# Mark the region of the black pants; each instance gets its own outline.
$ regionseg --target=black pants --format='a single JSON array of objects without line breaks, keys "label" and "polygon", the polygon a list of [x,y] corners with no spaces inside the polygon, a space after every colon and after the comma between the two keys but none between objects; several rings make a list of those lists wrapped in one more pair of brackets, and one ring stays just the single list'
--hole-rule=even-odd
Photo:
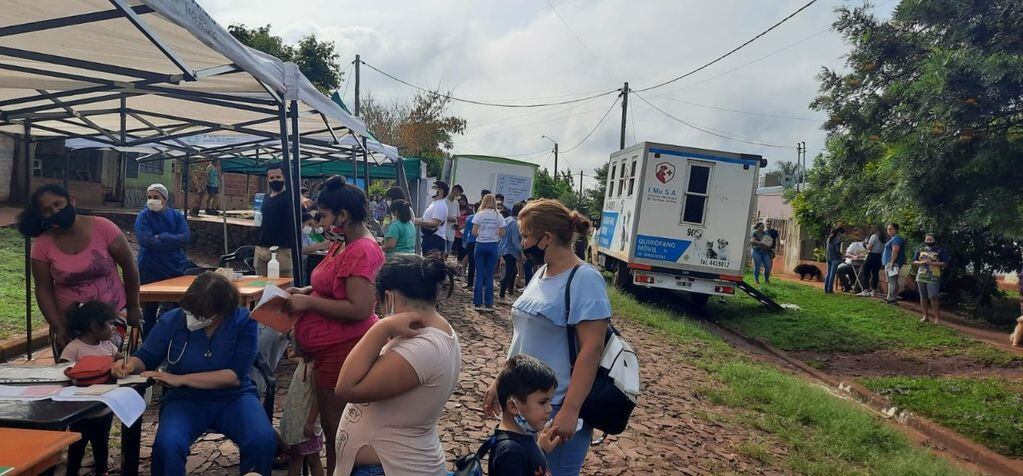
[{"label": "black pants", "polygon": [[70,446],[68,452],[67,475],[74,476],[78,475],[85,452],[86,445],[91,443],[94,459],[94,474],[101,475],[107,473],[108,469],[109,445],[109,439],[113,416],[113,412],[102,416],[93,418],[87,418],[70,425],[70,430],[82,434],[82,438]]},{"label": "black pants", "polygon": [[476,242],[465,244],[467,256],[469,256],[468,263],[468,269],[467,282],[466,287],[470,289],[472,288],[475,280],[475,273],[476,271],[474,255],[475,257],[475,250]]},{"label": "black pants", "polygon": [[880,253],[869,253],[863,268],[863,272],[864,276],[861,278],[864,286],[868,289],[875,291],[879,290],[879,274],[882,268],[881,255]]},{"label": "black pants", "polygon": [[507,291],[514,291],[517,274],[517,257],[506,253],[503,257],[505,265],[505,273],[501,283],[499,294],[501,298],[505,297]]},{"label": "black pants", "polygon": [[523,266],[524,278],[526,284],[528,285],[534,273],[535,269],[535,264],[533,260],[529,255],[524,258]]}]

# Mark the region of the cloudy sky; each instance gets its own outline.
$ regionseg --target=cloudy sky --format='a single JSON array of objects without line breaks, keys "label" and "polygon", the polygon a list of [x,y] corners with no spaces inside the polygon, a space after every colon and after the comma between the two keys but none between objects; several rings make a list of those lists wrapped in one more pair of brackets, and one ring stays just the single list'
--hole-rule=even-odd
[{"label": "cloudy sky", "polygon": [[[293,42],[310,33],[335,42],[345,65],[361,53],[363,61],[414,84],[451,91],[454,96],[483,101],[515,103],[543,103],[570,100],[618,88],[627,80],[631,89],[642,89],[676,77],[734,48],[805,4],[807,0],[521,0],[515,1],[467,0],[380,0],[373,2],[326,0],[198,0],[220,24],[242,23],[251,26],[270,24],[273,32]],[[823,147],[822,114],[807,107],[817,92],[816,74],[823,67],[841,67],[846,47],[831,27],[835,7],[860,5],[861,1],[821,0],[764,37],[713,66],[680,81],[630,97],[626,144],[645,140],[763,155],[772,163],[796,158],[795,143],[805,140],[811,157]],[[574,104],[517,110],[456,103],[450,111],[468,120],[467,131],[457,138],[452,152],[505,156],[553,167],[544,134],[560,142],[560,167],[590,173],[618,148],[621,118],[620,104],[608,113],[616,94]],[[361,90],[386,101],[407,101],[415,91],[364,67]],[[724,136],[786,148],[762,146],[723,138],[682,124],[656,111],[652,105],[679,119]],[[352,103],[354,76],[349,69],[343,89],[347,103]],[[878,14],[888,16],[896,1],[879,0]]]}]

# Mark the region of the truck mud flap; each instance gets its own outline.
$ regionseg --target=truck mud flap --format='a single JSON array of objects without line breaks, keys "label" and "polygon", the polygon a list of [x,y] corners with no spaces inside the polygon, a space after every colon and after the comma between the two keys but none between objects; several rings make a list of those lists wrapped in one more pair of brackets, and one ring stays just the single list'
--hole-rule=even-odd
[{"label": "truck mud flap", "polygon": [[783,309],[780,305],[764,294],[743,280],[740,280],[736,282],[737,287],[770,310],[775,311],[782,311]]}]

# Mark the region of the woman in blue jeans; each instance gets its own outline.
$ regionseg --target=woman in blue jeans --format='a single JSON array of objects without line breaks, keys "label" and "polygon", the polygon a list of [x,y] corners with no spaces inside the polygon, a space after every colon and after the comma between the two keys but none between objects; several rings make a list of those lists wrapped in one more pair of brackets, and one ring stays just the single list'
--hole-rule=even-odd
[{"label": "woman in blue jeans", "polygon": [[763,267],[764,275],[764,282],[769,284],[772,265],[771,250],[773,242],[771,236],[765,231],[765,227],[762,222],[758,222],[755,226],[749,242],[752,246],[752,257],[754,264],[754,279],[756,284],[760,284],[760,271]]},{"label": "woman in blue jeans", "polygon": [[[518,221],[524,252],[542,264],[512,307],[513,334],[508,355],[526,354],[541,360],[554,370],[558,382],[552,401],[553,427],[562,440],[561,444],[546,456],[552,476],[575,476],[579,474],[592,438],[593,427],[579,419],[580,409],[592,387],[603,350],[611,309],[605,282],[599,271],[578,258],[572,247],[575,234],[586,235],[590,227],[589,220],[554,200],[543,199],[531,202],[520,212]],[[492,418],[501,415],[495,381],[485,395],[484,412]],[[579,347],[575,366],[570,364],[567,326],[575,326]],[[571,303],[566,314],[565,292],[572,270],[578,267],[570,288]]]},{"label": "woman in blue jeans", "polygon": [[844,228],[840,226],[833,229],[827,240],[827,247],[826,251],[827,261],[827,271],[825,277],[824,293],[828,294],[833,293],[834,283],[837,276],[837,270],[839,266],[843,261],[842,244],[842,240],[844,233]]},{"label": "woman in blue jeans", "polygon": [[472,224],[475,243],[474,257],[476,266],[476,272],[473,293],[474,308],[478,311],[493,312],[493,297],[494,277],[499,256],[499,244],[505,234],[506,228],[505,220],[496,209],[496,199],[494,195],[488,193],[483,198],[473,219]]}]

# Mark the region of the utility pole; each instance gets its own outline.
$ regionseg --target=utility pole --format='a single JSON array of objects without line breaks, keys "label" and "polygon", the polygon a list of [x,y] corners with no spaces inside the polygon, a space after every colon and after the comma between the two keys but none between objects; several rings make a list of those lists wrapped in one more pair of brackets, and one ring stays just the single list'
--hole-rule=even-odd
[{"label": "utility pole", "polygon": [[583,197],[583,172],[584,171],[580,170],[579,175],[580,176],[579,181],[579,202],[582,203]]},{"label": "utility pole", "polygon": [[543,134],[541,137],[550,141],[555,145],[553,150],[554,154],[554,180],[558,180],[559,178],[557,173],[558,169],[558,160],[559,146],[558,142]]},{"label": "utility pole", "polygon": [[805,181],[805,153],[806,149],[805,142],[802,141],[797,143],[797,157],[798,177],[795,177],[798,181],[796,188],[799,192],[800,191]]},{"label": "utility pole", "polygon": [[354,108],[355,116],[359,118],[360,112],[360,72],[361,58],[358,53],[355,58],[355,85]]},{"label": "utility pole", "polygon": [[621,119],[620,142],[620,150],[625,149],[626,139],[626,133],[627,113],[628,105],[629,83],[625,81],[622,91],[622,112]]}]

